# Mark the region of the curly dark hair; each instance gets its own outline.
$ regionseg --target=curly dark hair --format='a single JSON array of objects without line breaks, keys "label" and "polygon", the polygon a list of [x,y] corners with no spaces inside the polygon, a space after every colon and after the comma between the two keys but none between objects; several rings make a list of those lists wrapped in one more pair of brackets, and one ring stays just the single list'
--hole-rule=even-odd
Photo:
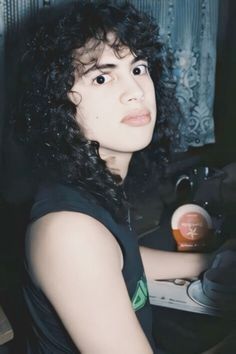
[{"label": "curly dark hair", "polygon": [[[28,146],[34,161],[35,165],[41,176],[58,180],[62,182],[84,187],[93,195],[120,220],[124,207],[123,190],[120,184],[120,177],[112,174],[98,154],[99,143],[94,141],[88,141],[83,134],[76,120],[76,106],[68,97],[68,93],[74,85],[76,72],[81,68],[75,54],[78,48],[86,50],[86,45],[90,39],[95,39],[93,48],[102,43],[108,43],[119,56],[120,47],[125,46],[129,47],[132,53],[147,59],[149,63],[150,73],[155,85],[157,100],[158,127],[155,131],[152,146],[156,152],[154,155],[163,160],[172,135],[169,125],[169,118],[175,109],[174,103],[174,87],[168,79],[170,71],[168,58],[166,50],[160,39],[158,27],[150,17],[140,12],[132,5],[127,2],[118,5],[111,1],[77,1],[72,3],[57,7],[43,12],[41,22],[36,24],[37,29],[28,41],[26,49],[21,59],[19,81],[20,87],[22,92],[17,109],[17,119],[16,124],[18,135]],[[107,34],[111,32],[115,34],[115,39],[112,44],[108,42]],[[90,60],[96,65],[97,57]]]}]

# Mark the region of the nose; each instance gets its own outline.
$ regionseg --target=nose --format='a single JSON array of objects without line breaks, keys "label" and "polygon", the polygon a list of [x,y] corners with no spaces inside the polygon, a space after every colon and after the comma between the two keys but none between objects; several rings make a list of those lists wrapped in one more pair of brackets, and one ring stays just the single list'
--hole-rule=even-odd
[{"label": "nose", "polygon": [[136,81],[135,77],[130,77],[125,79],[123,83],[123,87],[120,99],[122,103],[126,104],[133,101],[142,101],[144,97],[144,91],[140,84]]}]

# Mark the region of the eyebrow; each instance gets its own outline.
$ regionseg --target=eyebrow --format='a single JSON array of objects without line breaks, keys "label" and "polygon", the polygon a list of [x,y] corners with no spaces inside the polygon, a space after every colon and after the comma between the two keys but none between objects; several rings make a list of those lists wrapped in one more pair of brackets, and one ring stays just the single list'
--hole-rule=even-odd
[{"label": "eyebrow", "polygon": [[[95,64],[86,70],[82,75],[85,76],[89,73],[97,70],[112,69],[116,68],[117,66],[118,65],[114,64],[105,63],[100,65]],[[146,60],[148,59],[143,56],[137,56],[132,59],[131,64],[132,65],[137,62],[141,60],[143,60],[148,61]]]}]

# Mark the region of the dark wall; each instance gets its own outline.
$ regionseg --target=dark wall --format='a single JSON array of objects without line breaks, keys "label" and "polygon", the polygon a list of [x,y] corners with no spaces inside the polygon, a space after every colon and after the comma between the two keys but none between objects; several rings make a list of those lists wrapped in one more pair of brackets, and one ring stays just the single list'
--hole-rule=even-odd
[{"label": "dark wall", "polygon": [[216,77],[215,108],[214,112],[216,129],[216,145],[218,154],[223,158],[236,161],[236,105],[235,107],[236,99],[236,20],[236,1],[232,0],[220,0],[218,43],[217,53]]}]

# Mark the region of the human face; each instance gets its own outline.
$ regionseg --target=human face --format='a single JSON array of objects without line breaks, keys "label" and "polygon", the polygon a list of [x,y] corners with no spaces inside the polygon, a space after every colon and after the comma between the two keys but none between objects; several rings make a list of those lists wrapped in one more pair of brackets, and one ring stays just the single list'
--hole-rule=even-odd
[{"label": "human face", "polygon": [[[93,140],[99,143],[99,151],[100,155],[124,153],[131,154],[147,146],[151,140],[156,117],[156,106],[154,86],[151,78],[149,74],[146,60],[140,59],[134,56],[127,47],[123,47],[119,57],[110,46],[105,43],[96,50],[100,50],[100,54],[96,64],[84,64],[83,73],[76,81],[71,91],[70,96],[73,102],[77,103],[77,113],[76,118],[85,135],[88,140]],[[88,54],[84,54],[79,60],[86,63]]]}]

